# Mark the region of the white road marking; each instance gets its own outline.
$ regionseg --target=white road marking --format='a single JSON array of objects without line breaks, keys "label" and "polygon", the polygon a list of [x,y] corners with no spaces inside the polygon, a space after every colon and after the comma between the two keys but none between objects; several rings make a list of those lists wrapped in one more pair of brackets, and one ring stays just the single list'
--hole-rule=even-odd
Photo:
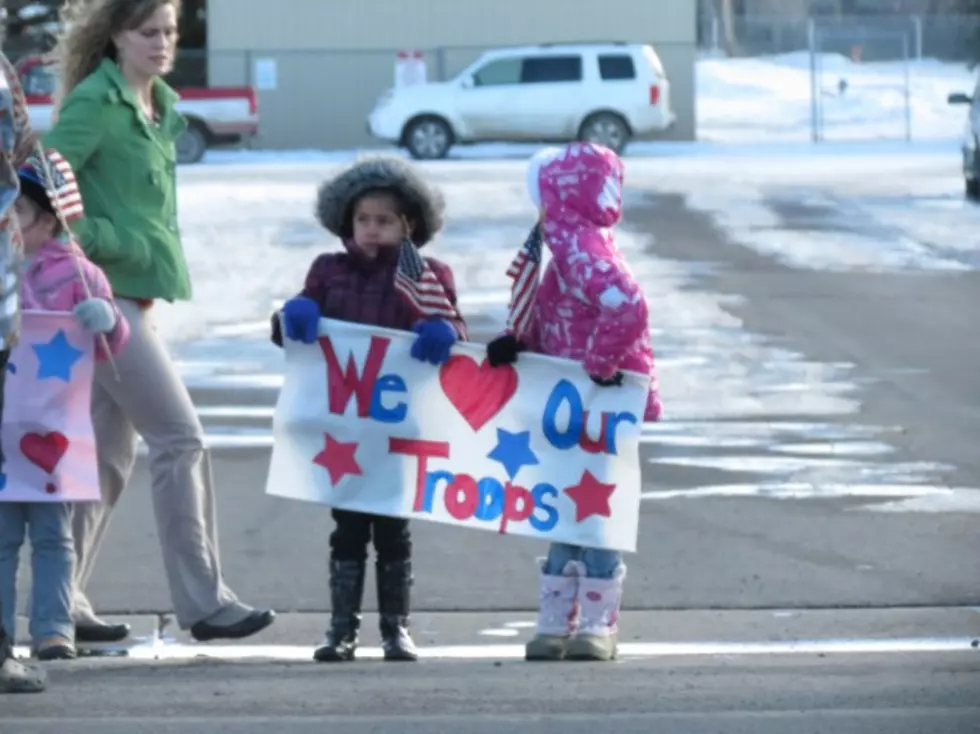
[{"label": "white road marking", "polygon": [[679,490],[652,490],[641,493],[642,500],[692,499],[712,497],[776,499],[823,499],[852,497],[861,498],[882,498],[889,499],[940,496],[962,490],[932,485],[906,484],[842,484],[799,482],[772,483],[767,482],[756,484],[732,484],[703,486]]},{"label": "white road marking", "polygon": [[526,629],[533,629],[537,624],[533,621],[511,621],[503,624],[498,627],[487,628],[480,631],[479,635],[495,637],[515,637],[519,635],[519,630]]},{"label": "white road marking", "polygon": [[482,636],[495,637],[516,637],[520,634],[518,630],[514,629],[498,628],[488,628],[480,631],[478,634]]},{"label": "white road marking", "polygon": [[[732,657],[770,655],[793,655],[941,653],[972,653],[980,656],[980,639],[967,637],[920,637],[916,638],[850,639],[822,639],[769,642],[730,642],[710,641],[688,642],[626,642],[619,645],[619,658],[692,657]],[[116,654],[106,658],[142,661],[182,661],[203,658],[231,661],[240,660],[311,661],[314,646],[292,645],[204,644],[200,645],[172,643],[162,646],[150,644],[105,649]],[[519,644],[488,644],[484,645],[453,645],[421,647],[418,652],[422,660],[520,660],[524,658],[524,646]],[[384,658],[381,647],[360,647],[357,652],[358,659],[377,660]],[[25,657],[28,653],[27,648],[15,648],[15,654]]]}]

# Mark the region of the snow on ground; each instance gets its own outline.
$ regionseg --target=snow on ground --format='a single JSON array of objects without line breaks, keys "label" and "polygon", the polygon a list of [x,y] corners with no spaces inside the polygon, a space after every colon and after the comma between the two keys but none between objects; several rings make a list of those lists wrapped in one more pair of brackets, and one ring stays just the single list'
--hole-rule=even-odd
[{"label": "snow on ground", "polygon": [[[949,92],[973,91],[975,76],[962,64],[925,61],[856,63],[838,54],[822,54],[817,59],[822,143],[811,143],[811,58],[806,52],[760,58],[707,58],[697,61],[698,142],[634,142],[626,152],[628,181],[634,187],[667,189],[686,194],[688,205],[712,215],[736,242],[796,268],[879,271],[956,271],[980,267],[980,210],[963,201],[959,143],[968,112],[946,104]],[[481,197],[495,196],[501,181],[522,181],[521,163],[540,145],[489,144],[454,148],[448,161],[426,164],[430,170],[464,175],[467,165],[508,172],[489,187],[478,186]],[[328,151],[211,151],[206,167],[317,165],[329,170],[366,154],[405,154],[381,147],[368,150]],[[795,226],[791,236],[774,203],[793,195],[803,197],[811,207],[834,213],[824,221]],[[294,214],[300,230],[308,226],[308,210]],[[285,266],[278,261],[267,263],[271,277]],[[906,98],[912,141],[906,142]],[[464,214],[451,211],[450,222]]]},{"label": "snow on ground", "polygon": [[[797,57],[700,62],[698,102],[702,141],[695,143],[648,143],[631,146],[627,156],[628,202],[635,208],[653,193],[681,193],[689,207],[709,214],[735,247],[748,247],[795,268],[922,273],[980,268],[980,209],[963,201],[958,137],[966,111],[945,105],[948,92],[973,88],[965,69],[932,63],[916,64],[911,83],[915,143],[905,143],[894,127],[898,66],[824,62],[849,80],[844,97],[829,98],[837,82],[828,75],[827,143],[809,144],[807,71]],[[768,480],[748,487],[724,484],[644,497],[651,501],[680,497],[751,495],[776,499],[853,496],[894,512],[977,511],[976,493],[934,486],[944,466],[889,460],[888,427],[838,423],[834,417],[857,412],[859,391],[848,364],[818,364],[746,331],[728,309],[733,299],[690,287],[693,278],[711,264],[683,264],[654,257],[645,249],[653,233],[632,230],[627,218],[616,236],[649,296],[669,421],[645,428],[644,437],[662,448],[652,463],[734,470],[750,465]],[[210,152],[204,165],[180,167],[179,191],[182,231],[195,285],[195,301],[160,308],[162,333],[176,346],[186,381],[195,386],[275,386],[281,383],[281,355],[264,344],[270,311],[300,288],[308,265],[318,253],[337,246],[312,217],[317,185],[360,155],[369,151]],[[524,189],[524,162],[539,146],[490,145],[459,149],[451,160],[421,164],[426,176],[444,191],[448,206],[447,228],[429,250],[454,268],[465,313],[502,322],[508,295],[504,271],[535,215]],[[211,425],[212,443],[269,445],[267,426],[253,434]]]},{"label": "snow on ground", "polygon": [[[723,472],[750,469],[767,478],[753,488],[757,496],[786,499],[851,496],[871,503],[924,497],[915,505],[889,507],[897,512],[933,508],[928,499],[949,500],[934,479],[949,467],[889,457],[891,428],[838,420],[859,410],[860,389],[850,364],[816,362],[747,331],[729,309],[738,299],[693,287],[695,278],[712,265],[669,261],[648,254],[652,233],[635,230],[626,220],[616,238],[647,293],[654,316],[652,330],[669,420],[645,427],[643,440],[661,448],[649,461],[659,467],[705,467]],[[269,311],[300,288],[308,264],[319,252],[337,246],[311,216],[317,184],[337,170],[337,164],[295,162],[193,167],[182,172],[180,194],[186,249],[195,279],[195,301],[161,309],[161,331],[175,344],[186,382],[193,387],[275,387],[281,384],[281,354],[266,343]],[[459,161],[423,165],[426,175],[445,192],[450,214],[446,231],[430,250],[453,267],[467,318],[491,318],[501,324],[508,296],[505,269],[536,215],[525,190],[523,161]],[[665,181],[681,180],[691,160],[680,157],[634,162],[628,208],[644,205],[647,192]],[[210,424],[211,445],[269,445],[272,436],[266,423],[251,432]],[[664,495],[650,493],[648,501],[745,493],[738,485],[717,484]],[[681,183],[713,181],[732,169],[725,158],[700,158],[696,174]],[[787,170],[768,159],[746,159],[758,182]],[[840,160],[828,158],[816,162],[816,176],[840,176]],[[871,158],[858,164],[916,168],[916,158],[894,161]]]},{"label": "snow on ground", "polygon": [[[980,208],[964,202],[955,147],[922,150],[897,147],[886,154],[855,151],[800,157],[788,166],[785,158],[764,154],[728,156],[723,147],[711,153],[630,159],[627,166],[628,186],[635,192],[674,192],[684,194],[688,206],[710,214],[733,242],[797,268],[899,272],[961,271],[980,267]],[[317,253],[336,245],[312,216],[317,185],[341,168],[339,163],[321,159],[307,162],[291,161],[192,166],[180,169],[179,200],[184,244],[194,278],[195,302],[163,308],[165,334],[173,341],[199,337],[218,324],[225,326],[242,319],[262,319],[277,303],[300,288],[307,267]],[[504,309],[507,282],[501,275],[534,216],[524,191],[524,162],[517,160],[435,162],[421,166],[446,193],[448,201],[447,229],[430,251],[447,259],[462,276],[464,297],[483,309]],[[787,221],[779,206],[787,203],[814,211],[808,218]]]},{"label": "snow on ground", "polygon": [[[788,186],[773,178],[723,180],[708,188],[699,180],[676,181],[675,189],[685,192],[688,206],[712,215],[717,225],[726,231],[730,240],[793,268],[842,272],[963,272],[980,268],[980,209],[963,199],[961,181],[954,175],[943,175],[941,163],[926,173],[903,172],[887,183],[876,181],[876,191],[843,182],[847,175],[874,176],[874,170],[857,168],[841,158],[839,173],[842,182],[838,187],[819,186],[810,181]],[[799,210],[794,214],[786,214],[786,208]]]},{"label": "snow on ground", "polygon": [[[947,97],[950,92],[972,93],[977,77],[963,64],[945,63],[929,59],[907,62],[856,62],[837,54],[817,55],[816,87],[824,140],[905,140],[907,106],[912,140],[956,139],[961,135],[966,117],[965,108],[948,106]],[[750,140],[778,142],[811,140],[813,106],[811,59],[808,52],[801,52],[777,56],[756,58],[711,58],[698,60],[696,79],[698,140],[721,142],[744,142]],[[841,93],[838,84],[846,81],[846,89]]]}]

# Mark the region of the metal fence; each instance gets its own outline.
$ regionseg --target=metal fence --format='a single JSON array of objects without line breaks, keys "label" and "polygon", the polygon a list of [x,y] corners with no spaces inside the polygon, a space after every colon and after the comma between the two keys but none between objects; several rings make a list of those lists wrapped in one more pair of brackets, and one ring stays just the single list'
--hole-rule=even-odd
[{"label": "metal fence", "polygon": [[[843,16],[794,20],[783,17],[763,18],[736,18],[733,26],[725,29],[718,18],[702,18],[699,30],[699,50],[709,55],[733,58],[778,57],[777,63],[809,71],[809,90],[797,90],[795,96],[809,92],[809,136],[812,141],[869,139],[910,140],[917,138],[915,110],[917,103],[930,96],[928,107],[936,109],[936,99],[947,92],[933,88],[946,81],[933,76],[936,67],[928,59],[961,64],[968,92],[972,89],[966,63],[971,57],[969,45],[980,22],[980,16]],[[959,120],[960,110],[949,110],[950,120]],[[959,121],[949,127],[959,128]]]},{"label": "metal fence", "polygon": [[980,24],[980,16],[963,15],[921,16],[886,15],[851,15],[798,18],[775,16],[734,17],[732,28],[726,28],[719,17],[708,14],[700,17],[697,36],[699,49],[739,56],[775,55],[810,50],[812,25],[833,34],[834,41],[823,50],[850,55],[856,51],[866,61],[900,60],[904,56],[892,39],[901,35],[909,39],[909,57],[913,59],[930,58],[949,61],[964,61],[969,59],[973,35]]},{"label": "metal fence", "polygon": [[[875,138],[912,140],[911,40],[908,33],[897,31],[819,25],[813,22],[808,29],[811,91],[811,138],[816,143],[832,137],[843,138],[867,137],[866,128],[872,123]],[[869,41],[873,42],[881,57],[893,62],[892,67],[898,73],[863,80],[858,88],[852,89],[847,74],[843,74],[833,65],[827,68],[826,61],[832,53],[840,53],[840,47],[857,49]],[[890,100],[887,113],[872,121],[867,111],[858,115],[865,128],[864,134],[856,133],[854,125],[848,130],[847,116],[862,108],[861,96],[874,95],[877,100]],[[834,136],[828,136],[828,108],[832,105]],[[852,50],[852,60],[862,59],[858,51]],[[856,104],[847,104],[856,98]]]}]

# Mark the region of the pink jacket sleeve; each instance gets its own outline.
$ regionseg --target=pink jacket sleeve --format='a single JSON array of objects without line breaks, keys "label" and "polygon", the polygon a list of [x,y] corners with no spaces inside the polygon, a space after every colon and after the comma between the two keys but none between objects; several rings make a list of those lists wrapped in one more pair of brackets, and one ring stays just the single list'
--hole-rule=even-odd
[{"label": "pink jacket sleeve", "polygon": [[[119,354],[128,342],[130,335],[130,328],[128,322],[116,304],[109,282],[101,269],[86,258],[78,257],[81,268],[93,298],[100,298],[106,300],[111,306],[116,316],[116,324],[113,330],[105,335],[110,352],[114,356]],[[102,340],[97,338],[95,344],[95,354],[97,361],[104,361],[109,357],[105,353]],[[87,299],[85,289],[81,282],[77,282],[75,289],[75,305]]]},{"label": "pink jacket sleeve", "polygon": [[597,307],[599,313],[593,331],[588,340],[584,368],[589,374],[605,378],[614,376],[625,358],[648,327],[648,305],[644,295],[631,274],[610,259],[602,258],[591,261],[587,275],[583,279],[582,288],[588,301]]}]

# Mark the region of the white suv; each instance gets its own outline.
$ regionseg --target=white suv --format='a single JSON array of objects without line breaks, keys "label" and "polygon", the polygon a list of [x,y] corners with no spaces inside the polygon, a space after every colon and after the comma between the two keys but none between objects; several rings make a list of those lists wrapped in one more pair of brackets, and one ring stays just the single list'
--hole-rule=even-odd
[{"label": "white suv", "polygon": [[656,51],[650,45],[613,43],[609,44],[548,44],[530,47],[503,48],[485,53],[452,81],[407,86],[386,92],[368,117],[368,128],[372,136],[407,148],[415,159],[437,159],[445,157],[452,145],[485,142],[568,142],[574,139],[596,141],[620,152],[632,136],[667,130],[676,120],[670,106],[669,84]]}]

